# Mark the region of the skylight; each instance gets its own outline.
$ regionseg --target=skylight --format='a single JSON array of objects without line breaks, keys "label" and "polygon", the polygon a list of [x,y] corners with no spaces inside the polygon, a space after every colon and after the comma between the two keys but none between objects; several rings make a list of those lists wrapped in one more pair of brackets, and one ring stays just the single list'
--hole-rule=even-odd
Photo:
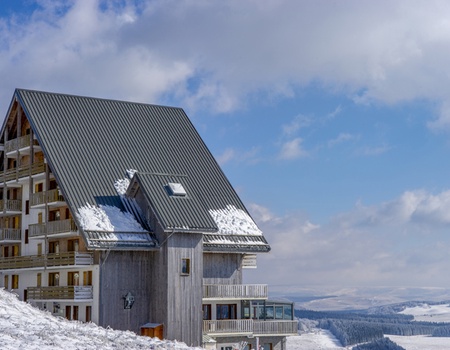
[{"label": "skylight", "polygon": [[186,196],[187,194],[182,184],[178,183],[168,183],[167,185],[170,191],[172,196]]}]

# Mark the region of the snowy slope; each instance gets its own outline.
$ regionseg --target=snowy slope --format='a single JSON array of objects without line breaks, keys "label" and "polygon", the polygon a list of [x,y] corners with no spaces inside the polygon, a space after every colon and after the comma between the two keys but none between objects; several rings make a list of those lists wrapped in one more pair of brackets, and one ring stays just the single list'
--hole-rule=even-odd
[{"label": "snowy slope", "polygon": [[137,336],[135,333],[102,328],[90,323],[82,323],[52,316],[50,313],[39,310],[26,303],[19,301],[15,295],[0,288],[0,350],[15,350],[19,349],[38,350],[62,349],[67,350],[85,350],[94,349],[98,350],[115,349],[151,349],[158,350],[167,349],[180,350],[195,349],[187,347],[184,343],[161,341],[155,338]]}]

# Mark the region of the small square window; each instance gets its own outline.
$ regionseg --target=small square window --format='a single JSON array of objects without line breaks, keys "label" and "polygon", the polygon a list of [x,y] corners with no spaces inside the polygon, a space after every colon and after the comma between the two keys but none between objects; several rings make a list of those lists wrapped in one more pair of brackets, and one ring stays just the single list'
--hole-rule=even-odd
[{"label": "small square window", "polygon": [[185,275],[189,275],[190,273],[190,259],[186,258],[183,258],[181,262],[181,274]]}]

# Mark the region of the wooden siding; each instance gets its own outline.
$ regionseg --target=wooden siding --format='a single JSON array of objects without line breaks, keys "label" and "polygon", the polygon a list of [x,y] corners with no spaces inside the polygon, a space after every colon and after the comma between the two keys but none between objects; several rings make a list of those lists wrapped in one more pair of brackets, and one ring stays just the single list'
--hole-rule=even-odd
[{"label": "wooden siding", "polygon": [[203,298],[211,300],[214,299],[220,300],[221,299],[229,299],[227,300],[236,299],[268,299],[268,286],[260,284],[248,285],[233,285],[229,284],[225,285],[209,285],[203,284]]},{"label": "wooden siding", "polygon": [[242,274],[241,263],[243,258],[243,254],[217,253],[204,254],[204,256],[203,284],[242,284]]},{"label": "wooden siding", "polygon": [[[165,325],[166,338],[171,339],[178,339],[190,345],[200,346],[202,337],[202,284],[203,262],[202,234],[184,233],[175,233],[169,237],[166,244],[163,249],[167,255],[167,268],[168,282],[167,287],[168,307],[167,318]],[[185,258],[190,259],[190,272],[188,276],[181,273],[181,260]]]},{"label": "wooden siding", "polygon": [[[105,327],[109,326],[115,329],[126,330],[130,330],[139,334],[141,326],[150,321],[150,303],[159,301],[154,296],[154,288],[164,288],[164,286],[158,286],[159,281],[156,281],[152,273],[155,252],[147,251],[107,251],[101,253],[99,264],[100,268],[99,313],[99,325]],[[130,293],[134,296],[135,301],[131,309],[124,309],[124,296]],[[164,308],[163,303],[159,307]]]}]

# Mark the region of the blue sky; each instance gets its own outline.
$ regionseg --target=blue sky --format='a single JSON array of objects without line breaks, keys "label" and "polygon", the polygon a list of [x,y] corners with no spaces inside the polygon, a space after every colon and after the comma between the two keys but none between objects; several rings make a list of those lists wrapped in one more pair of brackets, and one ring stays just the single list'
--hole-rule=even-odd
[{"label": "blue sky", "polygon": [[348,286],[436,287],[449,288],[450,282],[445,277],[450,267],[450,88],[450,3],[446,1],[324,1],[265,0],[255,1],[158,0],[148,1],[16,1],[0,0],[0,108],[5,114],[15,87],[179,106],[184,108],[271,244],[272,252],[258,258],[258,270],[246,272],[247,281],[275,286],[292,285],[303,287]]}]

